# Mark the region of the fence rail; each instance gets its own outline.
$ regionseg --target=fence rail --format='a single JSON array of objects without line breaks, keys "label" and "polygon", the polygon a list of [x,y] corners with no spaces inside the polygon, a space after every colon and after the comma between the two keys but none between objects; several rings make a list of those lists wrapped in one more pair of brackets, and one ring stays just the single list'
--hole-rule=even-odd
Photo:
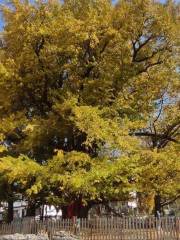
[{"label": "fence rail", "polygon": [[34,219],[23,219],[20,221],[13,222],[9,224],[0,224],[0,235],[19,233],[28,234],[47,233],[50,239],[59,231],[65,231],[70,234],[75,234],[80,236],[80,239],[87,240],[180,240],[180,218],[176,217],[166,217],[158,219],[153,217],[146,218],[130,217],[126,217],[122,218],[105,218],[83,219],[78,219],[74,220],[70,219],[60,220],[54,220],[38,221]]}]

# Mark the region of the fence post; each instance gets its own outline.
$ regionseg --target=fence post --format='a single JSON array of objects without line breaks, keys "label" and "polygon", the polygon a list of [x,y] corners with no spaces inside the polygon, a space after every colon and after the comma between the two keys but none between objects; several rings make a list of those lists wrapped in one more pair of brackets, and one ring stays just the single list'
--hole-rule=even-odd
[{"label": "fence post", "polygon": [[73,232],[75,235],[79,235],[80,233],[80,222],[81,220],[75,216],[74,216],[72,220],[73,228]]},{"label": "fence post", "polygon": [[79,237],[80,233],[80,225],[81,219],[77,218],[76,221],[76,233]]},{"label": "fence post", "polygon": [[91,240],[93,239],[93,230],[91,221],[90,222],[91,235]]},{"label": "fence post", "polygon": [[179,240],[180,233],[179,229],[180,231],[180,219],[175,217],[175,229],[174,229],[176,237],[177,237],[177,240]]}]

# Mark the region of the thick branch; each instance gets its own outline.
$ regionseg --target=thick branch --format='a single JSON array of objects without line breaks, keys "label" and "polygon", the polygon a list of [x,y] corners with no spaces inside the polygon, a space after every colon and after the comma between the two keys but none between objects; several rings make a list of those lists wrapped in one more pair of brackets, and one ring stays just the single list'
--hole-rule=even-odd
[{"label": "thick branch", "polygon": [[[152,39],[153,39],[153,35],[150,36],[150,37],[146,39],[143,43],[139,44],[139,40],[134,41],[134,43],[132,40],[133,50],[133,62],[136,62],[136,58],[138,53],[141,49],[143,47]],[[137,48],[136,45],[138,42],[139,46]]]},{"label": "thick branch", "polygon": [[100,49],[100,54],[102,54],[104,52],[110,41],[108,40],[106,40],[101,50]]},{"label": "thick branch", "polygon": [[180,198],[180,194],[177,195],[177,196],[165,202],[161,203],[162,208],[163,207],[170,204],[174,202],[178,199]]},{"label": "thick branch", "polygon": [[167,136],[165,135],[167,134],[157,134],[149,132],[137,132],[129,135],[133,135],[143,137],[157,137],[159,139],[165,139],[169,141],[171,141],[177,143],[179,142],[177,140],[172,138],[173,137]]},{"label": "thick branch", "polygon": [[41,50],[43,49],[45,42],[45,40],[43,36],[42,37],[39,41],[36,42],[36,43],[34,47],[33,47],[36,54],[38,58],[39,58]]},{"label": "thick branch", "polygon": [[145,72],[147,72],[148,69],[154,66],[162,64],[164,62],[161,60],[156,61],[158,62],[147,64],[149,65],[145,66],[145,68],[139,71],[138,74]]},{"label": "thick branch", "polygon": [[133,60],[135,61],[133,62],[139,63],[150,60],[151,59],[159,53],[165,50],[167,48],[161,48],[163,49],[159,49],[157,50],[152,52],[152,54],[143,58]]}]

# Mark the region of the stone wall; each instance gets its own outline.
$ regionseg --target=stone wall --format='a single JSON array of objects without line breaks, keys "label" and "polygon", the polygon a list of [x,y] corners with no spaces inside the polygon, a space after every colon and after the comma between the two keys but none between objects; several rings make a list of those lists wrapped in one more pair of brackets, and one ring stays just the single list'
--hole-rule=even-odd
[{"label": "stone wall", "polygon": [[[45,235],[40,234],[36,235],[32,234],[14,234],[12,235],[4,235],[0,236],[0,240],[49,240],[48,236],[44,234]],[[55,233],[54,236],[53,235],[52,240],[79,240],[81,239],[73,235],[67,234],[66,232],[62,231]]]},{"label": "stone wall", "polygon": [[37,234],[39,235],[29,234],[26,235],[22,234],[14,234],[12,235],[4,235],[0,236],[0,240],[48,240],[48,236],[47,235],[43,235]]},{"label": "stone wall", "polygon": [[69,234],[65,233],[67,232],[61,231],[56,233],[55,233],[52,239],[53,240],[79,240],[81,239],[76,236]]}]

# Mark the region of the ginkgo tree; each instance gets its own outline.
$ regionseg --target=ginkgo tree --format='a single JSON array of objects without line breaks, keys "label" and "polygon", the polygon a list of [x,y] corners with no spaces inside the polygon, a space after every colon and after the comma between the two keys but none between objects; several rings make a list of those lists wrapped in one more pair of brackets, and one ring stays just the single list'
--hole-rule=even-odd
[{"label": "ginkgo tree", "polygon": [[[128,198],[130,192],[136,190],[142,195],[152,193],[155,199],[160,195],[170,198],[178,194],[176,166],[179,170],[177,152],[179,120],[178,114],[179,62],[179,6],[171,1],[165,4],[149,0],[121,0],[115,5],[109,0],[96,1],[92,0],[41,1],[32,2],[28,1],[12,0],[1,6],[5,24],[2,34],[3,46],[0,50],[0,133],[5,136],[2,142],[9,149],[3,157],[3,163],[12,159],[14,164],[14,171],[19,171],[14,161],[20,161],[22,155],[26,157],[32,166],[36,165],[38,174],[35,174],[33,184],[25,185],[22,192],[27,198],[52,203],[61,207],[66,211],[69,204],[80,205],[79,213],[85,204],[87,208],[94,203]],[[160,167],[163,161],[170,167],[160,171],[159,181],[155,181],[152,177]],[[172,184],[172,190],[165,191],[163,182],[166,177]],[[28,169],[23,174],[28,177]],[[17,179],[23,177],[17,174]],[[169,175],[168,171],[175,173]],[[146,183],[150,188],[145,188]],[[150,168],[145,165],[149,163]]]}]

